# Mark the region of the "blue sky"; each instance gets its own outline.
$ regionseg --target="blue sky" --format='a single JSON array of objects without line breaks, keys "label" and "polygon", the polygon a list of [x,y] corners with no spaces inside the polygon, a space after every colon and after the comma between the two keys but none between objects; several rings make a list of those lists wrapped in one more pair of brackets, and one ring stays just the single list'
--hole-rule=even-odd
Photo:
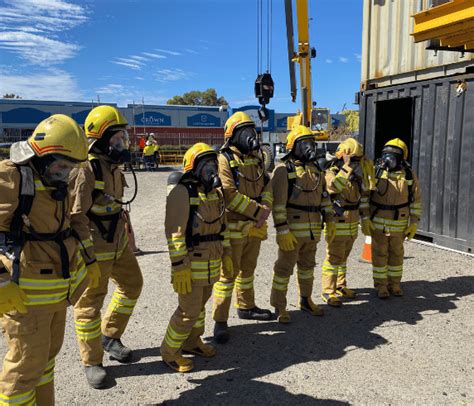
[{"label": "blue sky", "polygon": [[[25,98],[53,100],[89,101],[99,96],[101,101],[114,102],[123,105],[144,100],[146,104],[164,104],[169,97],[195,89],[202,90],[213,87],[235,107],[255,103],[253,84],[257,74],[256,40],[257,0],[0,0],[0,93],[13,92]],[[319,106],[329,106],[333,112],[340,110],[345,102],[348,108],[353,108],[354,93],[359,89],[362,19],[362,0],[309,0],[311,45],[317,48],[318,55],[312,66],[313,95]],[[299,107],[299,98],[296,105],[291,103],[287,59],[286,31],[283,0],[273,0],[272,73],[275,83],[275,96],[269,106],[279,112],[293,112]],[[263,68],[267,69],[265,40]]]}]

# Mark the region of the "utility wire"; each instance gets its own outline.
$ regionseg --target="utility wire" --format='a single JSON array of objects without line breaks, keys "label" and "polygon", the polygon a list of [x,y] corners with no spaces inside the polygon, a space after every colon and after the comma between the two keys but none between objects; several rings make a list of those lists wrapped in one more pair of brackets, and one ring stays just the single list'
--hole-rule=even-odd
[{"label": "utility wire", "polygon": [[263,60],[263,51],[262,53],[263,47],[263,0],[259,0],[260,6],[260,67],[259,72],[260,74],[262,70]]},{"label": "utility wire", "polygon": [[270,25],[269,23],[270,28],[269,30],[270,34],[269,45],[269,71],[271,74],[272,56],[272,42],[273,34],[272,36],[273,22],[273,0],[269,0],[270,2],[269,10],[270,18]]},{"label": "utility wire", "polygon": [[257,0],[256,5],[257,3],[257,19],[256,23],[257,39],[256,49],[257,53],[257,76],[260,72],[260,68],[259,64],[260,58],[260,47],[259,49],[260,43],[260,32],[259,19],[260,21],[259,10],[260,10],[259,5],[260,0]]}]

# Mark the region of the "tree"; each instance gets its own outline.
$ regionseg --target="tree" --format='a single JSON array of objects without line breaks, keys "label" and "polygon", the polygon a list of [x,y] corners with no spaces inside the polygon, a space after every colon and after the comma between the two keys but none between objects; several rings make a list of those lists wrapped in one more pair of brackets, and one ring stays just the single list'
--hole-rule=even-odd
[{"label": "tree", "polygon": [[21,99],[21,96],[17,95],[13,94],[15,93],[8,94],[10,93],[6,93],[3,97],[5,99]]},{"label": "tree", "polygon": [[332,129],[330,136],[331,140],[339,140],[341,141],[347,138],[352,137],[359,132],[359,111],[355,110],[344,110],[340,113],[345,116],[345,122],[338,127]]},{"label": "tree", "polygon": [[215,106],[228,105],[228,103],[223,96],[218,97],[215,88],[210,88],[205,91],[200,91],[196,90],[185,93],[181,96],[178,95],[173,97],[167,101],[167,104],[172,105],[186,105],[209,106]]},{"label": "tree", "polygon": [[346,125],[351,133],[358,133],[359,129],[359,111],[355,110],[346,110],[342,111],[342,113],[346,118]]}]

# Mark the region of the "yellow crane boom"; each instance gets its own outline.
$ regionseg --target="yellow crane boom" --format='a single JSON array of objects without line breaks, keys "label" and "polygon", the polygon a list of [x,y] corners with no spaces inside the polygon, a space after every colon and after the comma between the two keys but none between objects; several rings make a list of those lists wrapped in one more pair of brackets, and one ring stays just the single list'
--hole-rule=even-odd
[{"label": "yellow crane boom", "polygon": [[294,47],[293,12],[292,0],[285,0],[285,8],[287,31],[288,53],[291,92],[292,102],[296,101],[296,96],[297,92],[296,87],[295,63],[299,63],[299,76],[302,110],[296,116],[290,117],[289,116],[287,126],[290,131],[294,126],[302,124],[312,129],[315,135],[318,140],[326,140],[329,138],[330,116],[328,109],[318,108],[313,108],[311,81],[311,59],[315,57],[316,53],[315,49],[310,46],[309,33],[308,0],[295,0],[296,6],[296,17],[298,37],[298,48],[296,53]]}]

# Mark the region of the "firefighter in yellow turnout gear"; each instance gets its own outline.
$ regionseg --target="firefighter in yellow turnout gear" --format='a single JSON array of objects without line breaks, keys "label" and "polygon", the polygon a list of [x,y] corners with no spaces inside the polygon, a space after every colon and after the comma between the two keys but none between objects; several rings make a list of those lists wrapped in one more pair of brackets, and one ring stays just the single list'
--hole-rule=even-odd
[{"label": "firefighter in yellow turnout gear", "polygon": [[349,138],[340,144],[336,152],[336,159],[326,172],[327,189],[332,200],[335,213],[336,236],[327,246],[327,254],[322,269],[322,299],[330,306],[339,307],[343,304],[339,298],[343,297],[351,299],[355,297],[355,292],[347,286],[346,278],[347,266],[347,260],[358,234],[359,219],[361,220],[364,233],[370,233],[371,224],[370,217],[369,201],[370,191],[375,188],[375,176],[372,162],[363,156],[363,147],[354,138]]},{"label": "firefighter in yellow turnout gear", "polygon": [[409,241],[415,235],[422,210],[421,195],[418,180],[414,172],[406,161],[408,157],[408,149],[405,143],[397,138],[386,143],[382,151],[382,155],[376,165],[376,175],[377,189],[371,196],[370,202],[373,225],[372,238],[372,258],[374,285],[380,298],[387,298],[391,294],[395,296],[402,296],[403,294],[400,284],[402,278],[404,249],[403,244],[406,237]]},{"label": "firefighter in yellow turnout gear", "polygon": [[[178,306],[171,319],[161,346],[161,354],[164,362],[173,369],[179,372],[187,372],[193,369],[193,361],[182,356],[182,351],[206,357],[215,356],[215,348],[203,343],[200,336],[204,333],[205,315],[205,305],[211,295],[214,283],[218,280],[222,259],[227,270],[232,273],[231,251],[229,237],[226,227],[225,203],[218,174],[217,153],[209,146],[203,143],[197,143],[185,153],[183,164],[184,173],[167,197],[165,227],[170,255],[173,287],[178,294]],[[176,183],[170,180],[176,176],[171,174],[168,183]]]},{"label": "firefighter in yellow turnout gear", "polygon": [[[54,380],[55,358],[62,346],[65,328],[67,307],[77,301],[87,284],[87,270],[78,249],[78,243],[71,231],[69,219],[71,204],[68,188],[68,180],[71,169],[87,158],[87,140],[82,130],[74,120],[58,113],[39,123],[29,140],[13,144],[10,151],[11,159],[0,162],[0,314],[4,335],[8,348],[0,378],[0,405],[54,405]],[[89,283],[96,285],[100,276],[96,269],[90,268]]]},{"label": "firefighter in yellow turnout gear", "polygon": [[[113,106],[100,106],[93,109],[86,118],[85,129],[89,142],[89,160],[86,166],[76,171],[73,175],[75,200],[72,215],[72,225],[79,236],[83,250],[83,256],[87,264],[94,264],[99,267],[102,276],[99,286],[87,289],[74,308],[75,327],[81,355],[89,385],[95,388],[102,388],[106,382],[106,372],[102,364],[104,350],[117,360],[123,362],[130,361],[131,350],[122,344],[121,339],[142,289],[143,279],[138,263],[129,246],[122,210],[125,179],[119,165],[129,160],[127,122],[120,112]],[[101,311],[108,288],[109,278],[117,286],[105,314],[102,318]]]},{"label": "firefighter in yellow turnout gear", "polygon": [[316,157],[316,148],[314,136],[309,128],[300,125],[288,134],[286,148],[289,153],[283,158],[285,162],[275,168],[272,181],[274,198],[273,215],[274,223],[277,231],[278,255],[274,268],[271,296],[271,305],[275,307],[277,318],[280,323],[290,323],[290,316],[286,309],[287,301],[286,296],[290,278],[296,264],[300,297],[300,308],[314,315],[323,316],[323,310],[313,302],[311,297],[313,288],[316,248],[321,236],[322,222],[322,216],[331,235],[335,232],[332,206],[326,190],[326,183],[323,172],[315,165]]},{"label": "firefighter in yellow turnout gear", "polygon": [[267,225],[266,221],[270,213],[273,201],[270,180],[265,170],[259,142],[254,123],[248,115],[242,112],[236,112],[225,122],[224,133],[226,141],[218,156],[219,164],[219,176],[222,182],[225,199],[227,206],[227,215],[231,240],[233,268],[224,266],[221,271],[220,280],[214,285],[213,304],[213,317],[215,321],[214,337],[217,342],[224,343],[228,341],[229,336],[227,323],[232,296],[235,287],[237,299],[236,304],[238,316],[242,319],[270,320],[272,316],[270,311],[256,307],[254,293],[254,274],[260,249],[261,241],[267,238]]}]

